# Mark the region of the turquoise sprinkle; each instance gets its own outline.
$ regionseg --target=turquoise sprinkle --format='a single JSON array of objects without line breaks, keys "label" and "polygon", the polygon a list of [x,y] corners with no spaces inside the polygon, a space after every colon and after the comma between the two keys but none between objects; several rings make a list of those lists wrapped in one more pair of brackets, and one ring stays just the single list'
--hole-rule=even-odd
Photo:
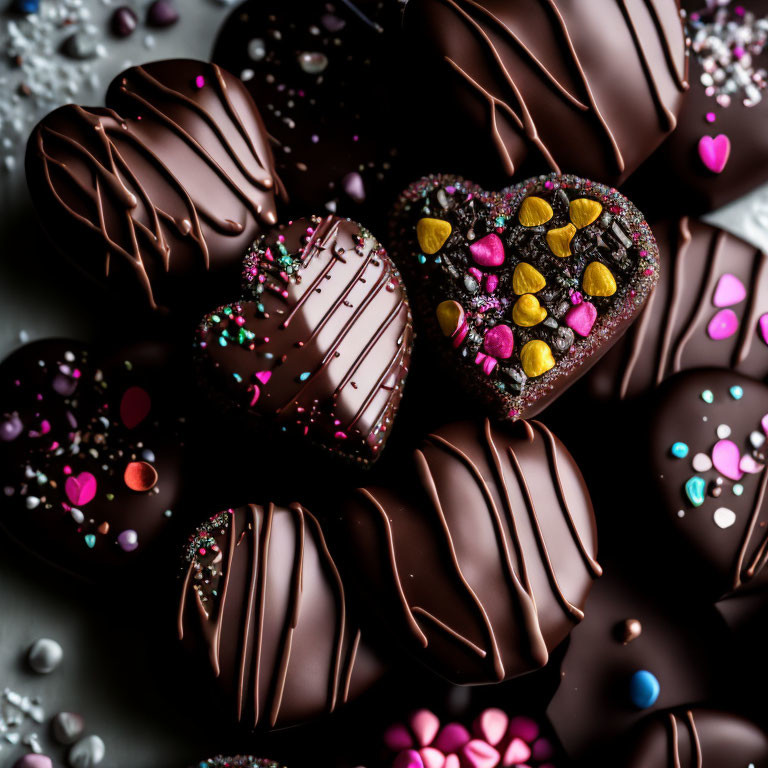
[{"label": "turquoise sprinkle", "polygon": [[229,316],[232,315],[233,310],[232,309],[231,307],[227,307],[223,310],[225,312],[223,313]]},{"label": "turquoise sprinkle", "polygon": [[94,534],[86,534],[84,538],[85,538],[85,542],[88,547],[92,549],[94,548],[96,542],[96,538]]},{"label": "turquoise sprinkle", "polygon": [[639,709],[644,709],[653,706],[659,697],[660,691],[660,685],[658,679],[650,672],[646,670],[641,670],[634,673],[630,681],[629,692],[632,703]]},{"label": "turquoise sprinkle", "polygon": [[234,371],[233,376],[238,383],[241,383],[242,381],[242,376],[239,374],[235,372]]},{"label": "turquoise sprinkle", "polygon": [[263,313],[265,310],[264,306],[262,303],[258,303],[257,306],[257,310],[261,313]]},{"label": "turquoise sprinkle", "polygon": [[505,218],[502,216],[498,216],[495,221],[495,226],[498,227],[503,227],[505,222]]},{"label": "turquoise sprinkle", "polygon": [[705,402],[709,404],[713,403],[714,399],[714,395],[713,395],[712,391],[707,389],[701,393],[701,399]]},{"label": "turquoise sprinkle", "polygon": [[738,385],[733,385],[729,391],[734,400],[741,400],[744,394],[742,387]]},{"label": "turquoise sprinkle", "polygon": [[222,347],[226,347],[227,345],[227,341],[225,337],[224,336],[220,336],[218,340],[218,342]]},{"label": "turquoise sprinkle", "polygon": [[304,381],[305,381],[311,376],[311,372],[304,372],[299,376],[299,380],[303,382]]},{"label": "turquoise sprinkle", "polygon": [[418,257],[417,257],[420,264],[422,264],[422,265],[426,263],[426,256],[422,254],[418,254]]},{"label": "turquoise sprinkle", "polygon": [[215,314],[211,316],[211,320],[215,323],[219,323],[221,321],[221,317],[217,314]]},{"label": "turquoise sprinkle", "polygon": [[671,454],[677,458],[684,458],[688,455],[689,451],[688,445],[683,442],[675,442],[671,448]]},{"label": "turquoise sprinkle", "polygon": [[703,504],[705,496],[706,483],[704,479],[698,476],[692,476],[685,484],[685,491],[688,498],[695,508]]},{"label": "turquoise sprinkle", "polygon": [[744,492],[744,488],[742,484],[738,483],[734,484],[732,488],[732,492],[737,496],[741,496]]},{"label": "turquoise sprinkle", "polygon": [[442,263],[442,260],[440,256],[436,256],[433,263],[440,264]]}]

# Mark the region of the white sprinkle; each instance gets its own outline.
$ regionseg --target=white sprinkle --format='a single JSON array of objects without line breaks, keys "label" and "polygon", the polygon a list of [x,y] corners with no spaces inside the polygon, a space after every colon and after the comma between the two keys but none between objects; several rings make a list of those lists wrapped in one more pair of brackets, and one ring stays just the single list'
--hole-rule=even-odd
[{"label": "white sprinkle", "polygon": [[717,427],[717,434],[718,438],[722,439],[726,439],[730,436],[732,431],[730,427],[726,424],[722,424]]},{"label": "white sprinkle", "polygon": [[758,431],[753,431],[750,435],[749,439],[751,445],[755,448],[761,448],[765,442],[766,438],[764,434]]},{"label": "white sprinkle", "polygon": [[736,520],[736,516],[734,512],[726,507],[720,507],[714,513],[714,521],[716,525],[722,529],[726,529],[732,526]]},{"label": "white sprinkle", "polygon": [[713,467],[712,462],[709,456],[703,453],[697,453],[692,460],[692,467],[697,472],[707,472]]},{"label": "white sprinkle", "polygon": [[28,496],[26,499],[26,508],[30,510],[36,509],[40,503],[40,498],[32,496]]},{"label": "white sprinkle", "polygon": [[82,511],[76,508],[72,508],[70,511],[70,515],[77,524],[83,523],[84,519],[84,515]]},{"label": "white sprinkle", "polygon": [[678,510],[677,515],[679,518],[683,518],[685,515],[685,511],[681,509],[682,510]]}]

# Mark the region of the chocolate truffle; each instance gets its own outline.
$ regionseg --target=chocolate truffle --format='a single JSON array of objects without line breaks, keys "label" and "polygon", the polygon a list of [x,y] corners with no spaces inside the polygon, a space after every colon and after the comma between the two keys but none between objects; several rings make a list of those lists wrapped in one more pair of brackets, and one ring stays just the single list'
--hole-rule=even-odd
[{"label": "chocolate truffle", "polygon": [[641,724],[630,745],[626,757],[617,762],[624,768],[675,768],[679,766],[704,766],[711,768],[758,767],[768,763],[768,734],[753,722],[735,714],[696,707],[691,707],[656,713]]},{"label": "chocolate truffle", "polygon": [[676,561],[690,576],[700,593],[714,597],[766,582],[768,502],[768,471],[766,467],[766,443],[768,431],[768,385],[724,370],[709,369],[683,373],[671,378],[659,389],[653,405],[653,418],[650,431],[650,470],[659,494],[658,514],[674,533],[679,551]]},{"label": "chocolate truffle", "polygon": [[195,346],[205,387],[229,406],[254,415],[354,461],[366,464],[377,459],[387,438],[400,401],[410,359],[413,336],[409,306],[399,273],[378,241],[365,228],[349,220],[331,216],[299,220],[273,230],[256,241],[244,259],[244,297],[207,315],[199,328]]},{"label": "chocolate truffle", "polygon": [[660,278],[640,318],[587,377],[590,395],[599,399],[636,397],[647,393],[667,377],[679,371],[708,366],[719,366],[758,378],[768,378],[768,256],[742,240],[724,231],[685,217],[677,221],[662,222],[653,227],[663,265]]},{"label": "chocolate truffle", "polygon": [[[595,585],[586,603],[584,620],[572,631],[560,671],[561,683],[547,710],[547,715],[567,754],[588,764],[616,765],[615,751],[605,763],[594,757],[624,738],[627,732],[650,712],[719,697],[725,689],[732,648],[726,629],[713,609],[703,609],[680,597],[673,582],[655,579],[641,570],[656,553],[635,554],[625,535],[620,554],[605,562],[605,572]],[[628,642],[623,631],[629,618],[641,624],[641,633]],[[641,701],[636,694],[653,690],[647,683],[655,681],[655,701]]]},{"label": "chocolate truffle", "polygon": [[32,133],[27,146],[26,171],[31,195],[43,225],[55,243],[87,274],[146,306],[194,307],[203,292],[209,302],[222,298],[222,285],[234,287],[242,254],[264,225],[275,224],[275,174],[267,136],[257,109],[241,82],[215,65],[189,60],[169,60],[132,68],[118,75],[107,90],[106,109],[66,105],[47,115]]},{"label": "chocolate truffle", "polygon": [[265,506],[251,505],[221,512],[197,529],[186,549],[187,568],[179,614],[179,634],[201,648],[200,663],[210,666],[238,721],[253,727],[287,726],[331,712],[366,689],[380,674],[379,665],[361,639],[361,630],[349,608],[344,586],[317,519],[298,503],[284,508],[269,504]]},{"label": "chocolate truffle", "polygon": [[409,75],[418,96],[418,113],[410,116],[413,131],[418,132],[425,151],[437,146],[454,171],[474,175],[486,168],[492,177],[478,179],[485,183],[500,184],[517,172],[569,171],[618,185],[674,130],[687,85],[685,42],[678,4],[675,0],[628,2],[624,0],[592,0],[588,3],[533,0],[409,0],[404,15]]},{"label": "chocolate truffle", "polygon": [[677,128],[632,181],[632,187],[645,188],[658,206],[681,213],[707,213],[745,194],[768,179],[768,137],[762,127],[768,117],[768,74],[767,25],[768,21],[768,0],[750,0],[749,4],[732,1],[706,3],[702,0],[693,0],[685,3],[689,10],[686,25],[690,40],[690,91],[680,112]]},{"label": "chocolate truffle", "polygon": [[138,571],[166,529],[180,490],[180,434],[167,383],[168,356],[152,344],[105,356],[75,341],[43,340],[21,347],[0,365],[0,486],[5,497],[0,512],[1,523],[19,542],[51,562],[72,572],[99,579]]},{"label": "chocolate truffle", "polygon": [[399,23],[396,5],[388,0],[365,0],[304,3],[300,6],[278,0],[250,0],[235,8],[220,31],[212,60],[239,75],[261,110],[269,134],[274,140],[275,163],[288,193],[289,209],[302,216],[323,209],[356,217],[364,205],[368,216],[372,201],[381,199],[384,186],[397,159],[392,128],[391,106],[393,30]]},{"label": "chocolate truffle", "polygon": [[454,683],[469,684],[497,682],[543,667],[551,652],[583,617],[583,604],[600,567],[595,561],[596,531],[591,501],[578,468],[563,444],[540,422],[524,422],[498,427],[487,421],[453,423],[428,436],[414,453],[413,464],[394,485],[359,489],[346,505],[339,519],[340,535],[348,557],[350,582],[359,586],[362,604],[368,607],[381,635],[392,634],[424,663]]},{"label": "chocolate truffle", "polygon": [[392,220],[393,253],[410,278],[409,288],[417,309],[423,320],[427,336],[466,389],[499,418],[513,419],[535,415],[556,398],[604,354],[636,317],[656,282],[659,269],[657,248],[652,232],[634,205],[614,189],[572,176],[549,175],[530,179],[501,192],[490,192],[454,176],[428,177],[410,186],[401,197]]}]

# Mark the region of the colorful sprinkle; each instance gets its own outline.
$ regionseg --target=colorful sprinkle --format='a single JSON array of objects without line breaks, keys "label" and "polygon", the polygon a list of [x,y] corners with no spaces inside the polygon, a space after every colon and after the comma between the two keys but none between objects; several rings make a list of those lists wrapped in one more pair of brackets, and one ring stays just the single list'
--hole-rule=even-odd
[{"label": "colorful sprinkle", "polygon": [[705,501],[706,483],[704,479],[698,476],[692,476],[685,484],[685,493],[691,503],[694,507],[700,507]]},{"label": "colorful sprinkle", "polygon": [[136,531],[132,529],[128,529],[123,531],[116,537],[119,545],[123,551],[128,552],[135,551],[138,547],[138,535]]},{"label": "colorful sprinkle", "polygon": [[83,537],[88,548],[93,549],[96,543],[96,536],[93,534],[87,534]]},{"label": "colorful sprinkle", "polygon": [[713,515],[714,522],[719,528],[724,529],[731,527],[736,522],[736,514],[731,510],[725,507],[721,507],[716,509]]},{"label": "colorful sprinkle", "polygon": [[660,685],[658,680],[650,671],[644,670],[639,670],[632,675],[629,686],[629,694],[631,702],[639,709],[645,709],[654,705],[659,697],[660,691]]},{"label": "colorful sprinkle", "polygon": [[684,458],[688,455],[689,451],[688,445],[683,442],[675,442],[671,448],[671,454],[677,458]]},{"label": "colorful sprinkle", "polygon": [[733,385],[735,386],[730,387],[729,392],[731,396],[734,400],[740,400],[744,397],[744,392],[742,387],[738,385]]},{"label": "colorful sprinkle", "polygon": [[719,473],[732,480],[736,481],[741,480],[743,473],[739,468],[740,460],[740,452],[738,447],[733,441],[725,439],[720,439],[714,446],[711,453],[713,464],[715,468]]},{"label": "colorful sprinkle", "polygon": [[708,136],[702,136],[698,144],[698,150],[699,156],[702,162],[707,169],[716,174],[722,173],[728,161],[731,149],[730,139],[724,134],[720,134],[714,137]]},{"label": "colorful sprinkle", "polygon": [[707,389],[707,390],[702,391],[700,396],[702,400],[708,404],[712,404],[714,400],[714,395],[712,391]]},{"label": "colorful sprinkle", "polygon": [[124,481],[127,487],[132,490],[138,492],[144,492],[150,490],[156,485],[158,478],[158,473],[152,465],[143,461],[129,462],[124,472]]},{"label": "colorful sprinkle", "polygon": [[97,488],[97,481],[93,474],[87,472],[83,472],[76,476],[72,475],[68,477],[65,482],[65,492],[71,504],[77,507],[83,506],[92,501],[96,494]]}]

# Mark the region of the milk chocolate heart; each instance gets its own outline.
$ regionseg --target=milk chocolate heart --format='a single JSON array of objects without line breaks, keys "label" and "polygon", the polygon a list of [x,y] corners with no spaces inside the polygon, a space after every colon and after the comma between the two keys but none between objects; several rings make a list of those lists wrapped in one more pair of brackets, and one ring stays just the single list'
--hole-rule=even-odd
[{"label": "milk chocolate heart", "polygon": [[268,233],[256,241],[245,258],[244,297],[207,315],[199,328],[196,345],[205,384],[232,406],[267,419],[272,423],[357,462],[365,463],[376,460],[387,438],[400,401],[411,354],[412,334],[410,309],[400,275],[379,242],[364,228],[349,220],[331,216],[298,220]]},{"label": "milk chocolate heart", "polygon": [[169,60],[131,68],[117,76],[107,92],[107,109],[66,105],[43,118],[28,140],[26,166],[28,185],[43,226],[57,245],[85,272],[122,293],[140,296],[142,302],[154,306],[192,306],[202,292],[209,302],[221,300],[236,282],[241,254],[265,224],[275,224],[275,173],[267,136],[256,107],[240,81],[215,65],[189,60]]},{"label": "milk chocolate heart", "polygon": [[178,431],[172,404],[178,399],[161,375],[167,370],[168,351],[160,345],[140,345],[105,356],[75,341],[46,340],[23,346],[0,365],[0,485],[4,496],[0,512],[0,522],[18,541],[46,559],[70,571],[93,578],[129,573],[134,577],[167,530],[180,487],[180,453]]},{"label": "milk chocolate heart", "polygon": [[635,318],[658,278],[658,253],[653,234],[636,207],[614,189],[576,177],[551,174],[528,180],[501,192],[490,192],[455,176],[430,176],[412,185],[401,195],[393,219],[392,240],[398,264],[410,275],[411,292],[433,342],[466,387],[500,417],[514,419],[535,415],[594,364],[612,345]]}]

